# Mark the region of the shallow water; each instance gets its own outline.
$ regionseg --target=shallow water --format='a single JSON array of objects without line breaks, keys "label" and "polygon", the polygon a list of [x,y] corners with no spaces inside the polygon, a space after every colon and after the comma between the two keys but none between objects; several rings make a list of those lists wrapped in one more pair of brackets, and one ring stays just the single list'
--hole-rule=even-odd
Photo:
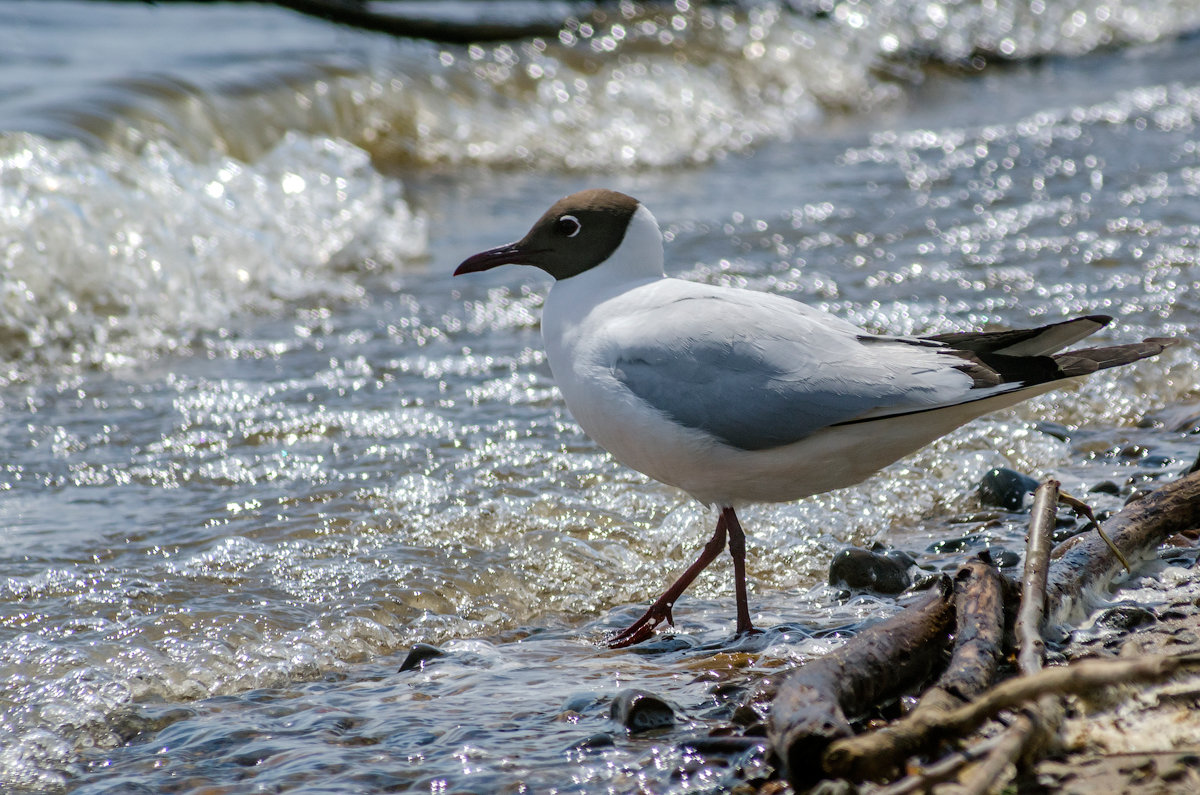
[{"label": "shallow water", "polygon": [[[10,3],[0,93],[0,321],[0,781],[6,789],[97,792],[174,791],[714,791],[762,770],[761,753],[696,754],[685,743],[720,725],[753,678],[830,648],[839,634],[897,609],[893,601],[824,586],[829,560],[843,545],[881,540],[911,552],[932,572],[982,548],[1020,550],[1024,517],[980,510],[974,483],[994,465],[1058,478],[1075,494],[1112,479],[1122,494],[1089,494],[1097,510],[1117,509],[1135,484],[1175,475],[1195,459],[1198,352],[1192,345],[971,424],[854,488],[792,504],[747,508],[752,607],[765,636],[734,641],[728,563],[715,564],[677,606],[675,635],[636,651],[608,652],[595,641],[631,620],[708,538],[714,517],[679,494],[618,466],[580,432],[560,404],[542,353],[537,321],[545,280],[511,267],[455,281],[448,275],[466,254],[517,237],[558,195],[604,184],[641,197],[667,230],[669,272],[783,293],[881,330],[929,332],[1047,322],[1083,312],[1116,316],[1098,341],[1197,333],[1200,238],[1200,67],[1190,3],[1056,4],[1029,19],[939,3],[838,4],[819,16],[780,9],[631,12],[609,27],[538,45],[456,48],[395,42],[252,6]],[[612,694],[632,686],[654,691],[679,708],[676,728],[632,736],[608,719]],[[447,652],[421,669],[396,673],[408,650],[423,641]]]}]

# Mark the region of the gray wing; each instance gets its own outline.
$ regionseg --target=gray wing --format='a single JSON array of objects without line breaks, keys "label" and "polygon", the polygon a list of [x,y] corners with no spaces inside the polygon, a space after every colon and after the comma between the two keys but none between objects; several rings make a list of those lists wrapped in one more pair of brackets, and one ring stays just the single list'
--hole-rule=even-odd
[{"label": "gray wing", "polygon": [[841,323],[826,327],[810,313],[763,312],[763,307],[719,306],[719,316],[709,313],[705,301],[688,300],[665,318],[661,309],[641,327],[653,332],[626,335],[612,363],[612,374],[635,395],[679,424],[702,431],[731,446],[746,450],[761,450],[793,443],[821,429],[884,407],[908,408],[953,401],[970,388],[970,379],[928,348],[901,342],[866,344]]},{"label": "gray wing", "polygon": [[781,368],[744,346],[720,348],[706,346],[685,360],[670,358],[657,349],[631,350],[614,364],[614,374],[631,392],[678,423],[708,433],[728,445],[747,450],[766,449],[793,443],[820,429],[860,415],[878,405],[872,394],[846,394],[827,384],[810,384],[795,378],[795,373]]}]

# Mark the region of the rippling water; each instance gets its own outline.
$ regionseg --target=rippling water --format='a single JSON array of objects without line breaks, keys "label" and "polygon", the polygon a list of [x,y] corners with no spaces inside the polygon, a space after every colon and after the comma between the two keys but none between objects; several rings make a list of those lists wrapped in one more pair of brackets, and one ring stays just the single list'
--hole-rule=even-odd
[{"label": "rippling water", "polygon": [[[1191,345],[971,424],[857,487],[791,504],[749,509],[751,603],[764,637],[733,641],[728,564],[715,565],[678,605],[676,635],[639,651],[608,652],[594,641],[632,619],[708,537],[714,517],[679,494],[616,465],[565,414],[541,352],[538,319],[545,280],[513,268],[451,281],[452,267],[469,253],[516,237],[559,195],[602,184],[642,197],[666,228],[669,272],[777,292],[822,306],[872,328],[924,332],[1039,323],[1090,311],[1117,316],[1102,340],[1197,334],[1200,243],[1200,57],[1191,38],[1200,9],[1188,2],[949,3],[897,2],[610,9],[608,19],[544,42],[444,48],[346,31],[265,7],[8,2],[0,39],[0,348],[0,788],[56,792],[389,791],[714,791],[763,769],[760,754],[698,757],[684,743],[726,722],[742,688],[761,674],[829,649],[837,633],[896,609],[893,601],[824,586],[829,559],[845,544],[886,540],[936,571],[983,547],[1020,550],[1023,516],[981,512],[973,486],[993,465],[1058,476],[1073,493],[1112,479],[1124,493],[1089,495],[1100,510],[1116,509],[1136,483],[1176,474],[1195,459],[1198,352]],[[674,702],[682,718],[673,730],[630,736],[607,718],[613,693],[639,686]],[[409,648],[424,641],[447,652],[421,669],[396,673]],[[485,3],[489,14],[541,15],[546,9]]]}]

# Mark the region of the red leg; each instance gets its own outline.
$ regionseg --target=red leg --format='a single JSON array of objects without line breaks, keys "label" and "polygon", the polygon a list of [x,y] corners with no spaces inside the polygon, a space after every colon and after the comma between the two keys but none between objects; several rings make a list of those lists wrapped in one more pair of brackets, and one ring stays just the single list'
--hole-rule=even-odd
[{"label": "red leg", "polygon": [[[664,619],[673,625],[672,608],[676,600],[693,581],[720,553],[725,545],[728,519],[724,510],[720,516],[714,533],[695,562],[657,599],[641,617],[623,631],[611,637],[608,641],[609,648],[622,648],[636,644],[650,637],[655,627]],[[732,510],[726,509],[731,517]],[[737,532],[742,536],[740,526]]]},{"label": "red leg", "polygon": [[736,609],[737,613],[737,634],[757,632],[752,624],[749,613],[745,571],[745,535],[733,507],[724,507],[722,511],[722,518],[727,526],[729,537],[729,551],[734,564]]}]

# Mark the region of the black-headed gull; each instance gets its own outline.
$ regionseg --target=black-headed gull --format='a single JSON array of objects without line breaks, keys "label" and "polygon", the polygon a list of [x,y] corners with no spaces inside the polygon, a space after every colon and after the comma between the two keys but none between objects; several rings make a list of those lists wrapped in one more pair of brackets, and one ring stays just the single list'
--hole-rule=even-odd
[{"label": "black-headed gull", "polygon": [[649,638],[690,582],[728,545],[734,566],[738,633],[753,631],[746,594],[744,562],[745,537],[734,510],[744,503],[792,500],[852,485],[976,417],[1064,385],[1090,373],[1158,354],[1174,340],[1157,338],[1138,343],[1055,353],[1105,326],[1111,318],[1090,315],[1033,329],[914,337],[879,335],[783,296],[665,277],[663,239],[654,216],[634,198],[612,190],[579,191],[555,203],[520,241],[477,254],[460,263],[455,276],[509,264],[533,265],[556,278],[543,307],[542,331],[549,364],[569,411],[586,433],[622,463],[721,509],[715,532],[694,564],[631,626],[609,640],[616,648]]}]

